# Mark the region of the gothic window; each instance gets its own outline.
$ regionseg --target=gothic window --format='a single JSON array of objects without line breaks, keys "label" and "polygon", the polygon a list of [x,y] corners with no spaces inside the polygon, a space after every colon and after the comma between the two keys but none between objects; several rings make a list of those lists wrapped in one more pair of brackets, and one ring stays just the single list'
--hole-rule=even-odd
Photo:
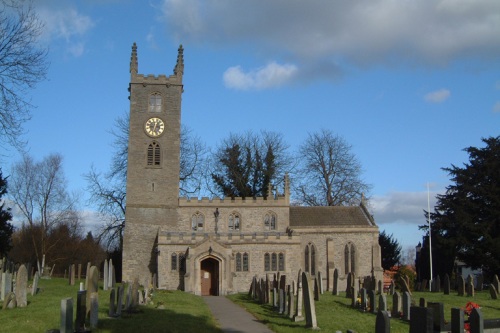
[{"label": "gothic window", "polygon": [[265,271],[271,271],[270,260],[270,255],[269,253],[265,253],[264,257],[264,261]]},{"label": "gothic window", "polygon": [[241,271],[242,269],[242,257],[241,253],[237,253],[236,256],[236,271]]},{"label": "gothic window", "polygon": [[243,256],[243,271],[249,271],[249,260],[248,253],[244,253]]},{"label": "gothic window", "polygon": [[149,104],[149,112],[161,112],[162,100],[161,95],[158,93],[154,93],[150,95]]},{"label": "gothic window", "polygon": [[148,145],[147,154],[147,165],[150,166],[160,166],[161,153],[160,146],[157,142],[152,142],[152,143]]},{"label": "gothic window", "polygon": [[186,272],[186,258],[184,253],[180,253],[179,256],[179,272],[184,273]]},{"label": "gothic window", "polygon": [[240,230],[240,215],[237,213],[233,213],[229,216],[228,227],[228,228],[230,231],[235,230]]},{"label": "gothic window", "polygon": [[354,244],[349,242],[349,243],[345,245],[344,253],[345,269],[345,274],[347,274],[351,272],[355,273],[356,261],[356,250]]},{"label": "gothic window", "polygon": [[306,245],[304,254],[305,260],[305,271],[311,274],[311,275],[315,275],[316,271],[316,250],[314,245],[310,243]]},{"label": "gothic window", "polygon": [[274,271],[278,270],[277,269],[277,257],[276,253],[272,253],[271,258],[271,269]]},{"label": "gothic window", "polygon": [[204,216],[200,213],[198,212],[192,216],[192,221],[191,219],[192,226],[192,230],[195,231],[202,231],[204,226]]},{"label": "gothic window", "polygon": [[276,214],[275,214],[271,212],[265,215],[264,222],[264,229],[267,230],[276,230]]},{"label": "gothic window", "polygon": [[177,258],[178,258],[176,253],[172,253],[171,258],[171,270],[173,271],[177,270]]},{"label": "gothic window", "polygon": [[285,269],[285,258],[283,253],[279,253],[278,258],[278,270],[280,271],[284,271]]}]

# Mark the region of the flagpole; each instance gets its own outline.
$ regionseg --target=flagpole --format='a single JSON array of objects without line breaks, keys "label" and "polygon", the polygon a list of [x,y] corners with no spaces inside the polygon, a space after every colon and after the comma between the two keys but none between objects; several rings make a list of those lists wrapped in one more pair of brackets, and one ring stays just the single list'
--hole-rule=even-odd
[{"label": "flagpole", "polygon": [[430,267],[430,273],[429,290],[432,291],[433,268],[432,259],[432,249],[431,232],[431,228],[430,209],[430,198],[429,183],[427,183],[428,197],[428,215],[429,235],[429,247]]}]

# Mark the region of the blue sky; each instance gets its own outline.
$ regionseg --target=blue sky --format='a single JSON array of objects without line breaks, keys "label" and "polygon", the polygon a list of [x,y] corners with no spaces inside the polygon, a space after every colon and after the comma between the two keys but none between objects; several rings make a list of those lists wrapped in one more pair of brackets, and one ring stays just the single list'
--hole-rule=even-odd
[{"label": "blue sky", "polygon": [[[93,164],[98,170],[107,171],[113,150],[111,133],[115,119],[128,111],[129,64],[132,42],[138,45],[139,73],[172,74],[179,44],[184,45],[185,67],[182,120],[212,148],[231,132],[266,129],[281,132],[293,150],[312,132],[326,128],[346,138],[363,166],[365,181],[372,184],[371,209],[381,230],[392,233],[404,247],[415,246],[423,235],[416,227],[424,222],[423,209],[427,209],[427,184],[430,184],[431,206],[437,193],[443,193],[450,179],[440,168],[465,163],[468,157],[461,149],[470,146],[481,146],[481,138],[500,135],[500,1],[494,0],[414,0],[308,1],[278,0],[274,1],[156,0],[146,1],[108,0],[66,1],[36,1],[36,9],[46,25],[41,42],[49,47],[50,68],[47,79],[33,90],[32,103],[37,106],[24,129],[30,152],[37,160],[55,151],[64,155],[64,167],[70,190],[84,192],[85,183],[82,177]],[[20,158],[12,149],[4,153],[4,173],[8,174],[9,164]],[[81,210],[92,210],[82,200]]]}]

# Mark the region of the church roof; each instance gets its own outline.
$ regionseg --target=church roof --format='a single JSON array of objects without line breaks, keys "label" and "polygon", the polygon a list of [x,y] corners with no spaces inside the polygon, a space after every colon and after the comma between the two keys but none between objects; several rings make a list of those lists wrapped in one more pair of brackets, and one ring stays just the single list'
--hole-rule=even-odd
[{"label": "church roof", "polygon": [[292,206],[290,209],[290,227],[307,227],[312,226],[329,227],[363,226],[375,226],[375,223],[372,217],[363,206],[342,206],[312,207]]}]

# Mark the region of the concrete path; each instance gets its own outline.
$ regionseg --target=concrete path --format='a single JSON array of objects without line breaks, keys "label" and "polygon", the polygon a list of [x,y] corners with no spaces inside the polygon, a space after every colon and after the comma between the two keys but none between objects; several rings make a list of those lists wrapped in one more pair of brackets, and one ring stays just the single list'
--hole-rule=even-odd
[{"label": "concrete path", "polygon": [[252,315],[243,308],[222,296],[205,296],[204,299],[208,305],[212,313],[219,323],[223,332],[230,333],[274,333],[267,326],[261,323]]}]

